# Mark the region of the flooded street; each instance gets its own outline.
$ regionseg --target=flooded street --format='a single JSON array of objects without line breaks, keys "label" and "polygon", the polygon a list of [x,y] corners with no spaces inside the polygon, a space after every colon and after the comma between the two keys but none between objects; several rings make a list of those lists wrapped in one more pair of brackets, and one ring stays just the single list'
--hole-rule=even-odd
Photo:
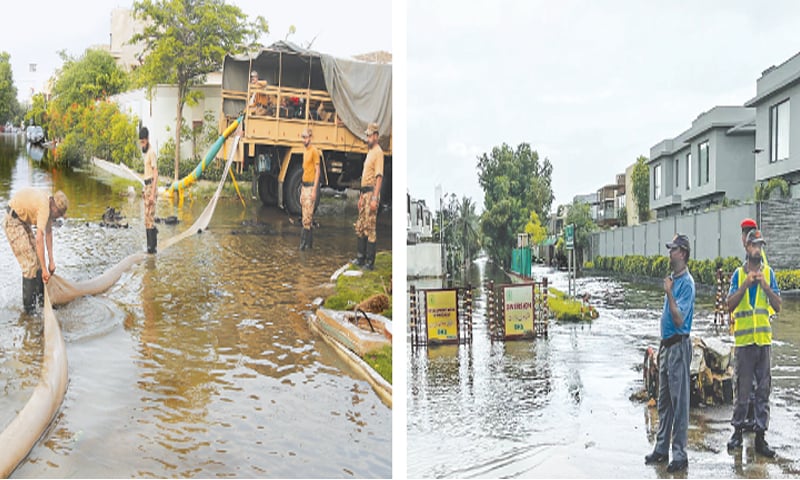
[{"label": "flooded street", "polygon": [[[663,289],[605,279],[579,279],[577,292],[587,292],[601,316],[592,323],[550,323],[549,339],[490,343],[485,316],[486,299],[482,289],[475,293],[474,339],[472,345],[433,347],[412,352],[408,364],[408,473],[410,477],[498,478],[509,477],[653,478],[673,476],[666,472],[666,465],[646,466],[643,457],[653,450],[658,420],[656,410],[629,397],[643,386],[641,366],[646,347],[658,345]],[[692,408],[689,425],[688,470],[680,478],[712,477],[779,478],[800,476],[800,309],[798,298],[786,298],[779,319],[775,322],[772,367],[771,421],[767,439],[779,454],[775,461],[754,455],[752,434],[745,435],[745,447],[737,454],[728,454],[725,445],[731,432],[732,405]],[[728,335],[714,328],[711,298],[698,297],[692,335],[709,336]],[[469,273],[471,285],[482,285],[485,280],[508,283],[502,272],[484,258],[474,262]],[[554,287],[567,291],[567,274],[534,267],[534,276],[547,275]],[[442,285],[416,284],[427,289]]]},{"label": "flooded street", "polygon": [[[373,391],[321,338],[311,332],[304,316],[314,298],[322,294],[332,272],[354,256],[356,243],[352,225],[357,214],[354,209],[321,204],[312,252],[298,252],[300,225],[290,223],[285,213],[248,198],[245,210],[237,199],[221,199],[207,233],[187,239],[130,270],[105,294],[78,299],[55,312],[65,333],[70,380],[66,398],[50,430],[13,475],[21,477],[391,477],[391,412]],[[113,194],[107,177],[87,171],[43,169],[25,154],[25,144],[0,137],[0,207],[4,210],[12,191],[27,185],[63,189],[71,201],[67,220],[53,233],[57,273],[71,280],[85,280],[100,274],[126,256],[145,247],[142,200]],[[0,228],[0,388],[0,428],[4,427],[24,404],[38,379],[41,354],[41,315],[29,316],[22,312],[20,269]],[[174,226],[158,225],[160,242],[188,227],[205,207],[207,199],[188,200],[181,209],[160,198],[157,211],[159,218],[177,214],[181,223]],[[107,229],[97,225],[107,205],[121,210],[130,229]],[[391,249],[390,213],[379,217],[378,250]]]}]

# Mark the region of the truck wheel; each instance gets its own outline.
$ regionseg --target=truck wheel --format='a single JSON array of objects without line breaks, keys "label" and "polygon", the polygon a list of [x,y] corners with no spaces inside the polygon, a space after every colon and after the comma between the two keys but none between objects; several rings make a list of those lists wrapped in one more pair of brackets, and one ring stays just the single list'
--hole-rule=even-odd
[{"label": "truck wheel", "polygon": [[[302,176],[303,174],[302,167],[297,166],[287,174],[286,180],[284,186],[284,205],[287,211],[293,215],[302,215],[302,207],[300,201],[300,197],[302,185]],[[320,189],[318,185],[315,203],[315,213],[318,207],[320,199]]]},{"label": "truck wheel", "polygon": [[277,179],[272,175],[265,173],[263,173],[258,176],[258,194],[261,201],[265,206],[275,206],[277,203]]}]

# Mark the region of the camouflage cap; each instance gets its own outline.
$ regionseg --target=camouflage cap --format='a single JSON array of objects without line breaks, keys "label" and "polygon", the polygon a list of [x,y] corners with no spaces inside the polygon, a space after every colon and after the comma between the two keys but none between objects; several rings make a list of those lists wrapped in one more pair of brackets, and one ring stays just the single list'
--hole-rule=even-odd
[{"label": "camouflage cap", "polygon": [[364,133],[368,136],[373,135],[371,134],[378,133],[379,135],[379,127],[377,123],[370,123]]},{"label": "camouflage cap", "polygon": [[52,197],[56,206],[62,213],[66,213],[67,209],[68,209],[69,203],[67,196],[60,189],[59,191],[55,192]]}]

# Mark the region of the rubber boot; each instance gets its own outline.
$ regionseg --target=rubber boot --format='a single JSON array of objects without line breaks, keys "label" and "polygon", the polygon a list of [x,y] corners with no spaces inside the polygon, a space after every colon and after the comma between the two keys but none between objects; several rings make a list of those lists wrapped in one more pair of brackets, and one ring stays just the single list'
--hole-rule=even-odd
[{"label": "rubber boot", "polygon": [[28,278],[22,277],[22,298],[24,310],[27,314],[31,314],[35,312],[38,301],[37,300],[38,293],[37,278]]},{"label": "rubber boot", "polygon": [[743,431],[741,427],[735,427],[734,431],[731,437],[727,443],[727,449],[731,450],[742,447],[743,443],[743,436],[742,438]]},{"label": "rubber boot", "polygon": [[374,266],[376,251],[376,242],[368,242],[366,248],[366,259],[364,268],[368,270],[374,270]]},{"label": "rubber boot", "polygon": [[308,230],[304,228],[301,232],[301,237],[300,241],[299,250],[304,251],[307,247],[307,240]]},{"label": "rubber boot", "polygon": [[147,254],[153,254],[157,253],[157,232],[156,228],[146,229],[147,239]]},{"label": "rubber boot", "polygon": [[308,229],[307,236],[307,240],[306,245],[307,249],[311,249],[313,246],[313,229]]},{"label": "rubber boot", "polygon": [[771,449],[765,439],[765,432],[761,431],[756,431],[755,440],[755,450],[757,453],[769,458],[774,458],[776,454],[775,450]]},{"label": "rubber boot", "polygon": [[365,265],[365,261],[367,242],[367,237],[357,237],[357,258],[350,263],[359,267]]},{"label": "rubber boot", "polygon": [[35,287],[36,285],[36,292],[35,297],[36,303],[39,307],[43,307],[44,303],[44,284],[42,274],[42,269],[37,270],[36,282]]}]

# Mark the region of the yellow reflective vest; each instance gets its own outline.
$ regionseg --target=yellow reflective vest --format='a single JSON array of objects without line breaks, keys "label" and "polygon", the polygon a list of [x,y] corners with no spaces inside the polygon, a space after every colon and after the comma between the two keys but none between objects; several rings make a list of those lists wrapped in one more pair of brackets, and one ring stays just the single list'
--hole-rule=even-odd
[{"label": "yellow reflective vest", "polygon": [[[750,290],[746,289],[743,297],[732,313],[735,320],[734,329],[734,339],[737,347],[755,344],[760,346],[771,344],[772,332],[770,321],[770,303],[763,288],[759,285],[757,290],[754,307],[751,306],[750,297]],[[743,267],[738,267],[738,289],[742,288],[747,275]],[[771,270],[768,266],[764,266],[762,272],[768,285],[771,281]]]}]

